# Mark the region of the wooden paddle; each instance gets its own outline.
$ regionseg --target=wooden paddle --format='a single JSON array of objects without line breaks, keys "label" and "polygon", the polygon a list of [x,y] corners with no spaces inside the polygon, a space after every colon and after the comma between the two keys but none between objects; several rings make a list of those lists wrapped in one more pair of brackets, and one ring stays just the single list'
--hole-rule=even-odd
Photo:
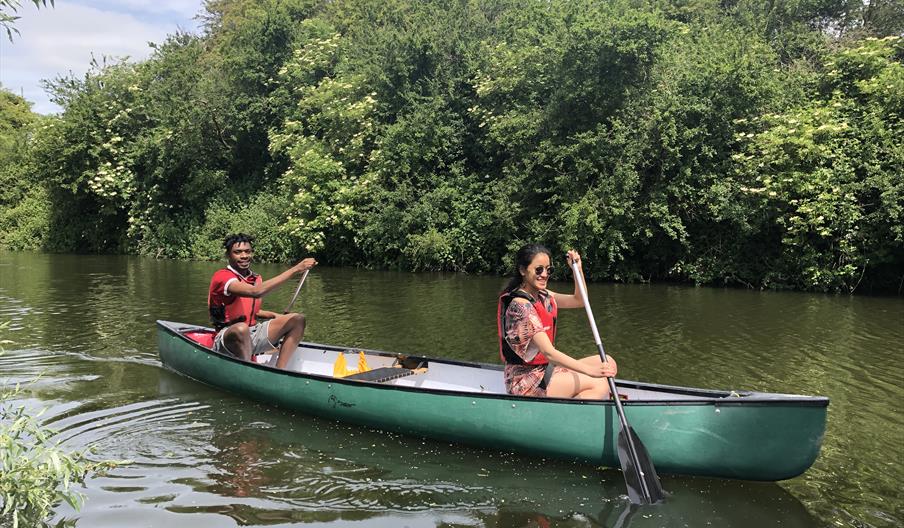
[{"label": "wooden paddle", "polygon": [[306,269],[301,278],[292,298],[283,313],[284,314],[288,314],[290,310],[297,298],[310,269]]},{"label": "wooden paddle", "polygon": [[[642,442],[628,423],[617,390],[614,378],[608,377],[610,394],[613,398],[620,422],[620,429],[617,441],[618,455],[628,492],[629,499],[635,504],[653,504],[661,501],[665,495],[652,462]],[[572,267],[598,350],[603,363],[607,359],[592,312],[582,274],[577,263],[572,262]]]}]

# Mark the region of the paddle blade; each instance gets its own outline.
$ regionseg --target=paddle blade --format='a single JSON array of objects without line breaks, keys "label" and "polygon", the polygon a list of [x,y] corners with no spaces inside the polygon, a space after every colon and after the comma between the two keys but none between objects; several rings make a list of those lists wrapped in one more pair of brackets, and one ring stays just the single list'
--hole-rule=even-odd
[{"label": "paddle blade", "polygon": [[[631,426],[620,430],[617,441],[618,455],[628,492],[629,499],[635,504],[654,504],[660,502],[665,496],[655,469],[645,447]],[[629,442],[629,435],[635,451],[639,465],[635,464],[634,459],[631,454],[631,446]]]}]

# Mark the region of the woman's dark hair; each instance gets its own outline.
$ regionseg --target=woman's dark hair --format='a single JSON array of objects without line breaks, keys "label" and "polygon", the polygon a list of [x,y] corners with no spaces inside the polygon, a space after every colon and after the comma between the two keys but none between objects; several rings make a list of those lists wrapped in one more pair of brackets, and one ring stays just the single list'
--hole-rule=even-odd
[{"label": "woman's dark hair", "polygon": [[518,288],[523,281],[523,277],[521,274],[521,268],[527,268],[537,255],[543,253],[552,258],[552,254],[548,248],[541,244],[526,244],[519,249],[515,256],[515,266],[514,273],[504,288],[502,292],[510,292]]},{"label": "woman's dark hair", "polygon": [[224,245],[226,253],[229,253],[234,245],[240,243],[246,243],[251,244],[254,238],[244,233],[228,234],[224,241]]}]

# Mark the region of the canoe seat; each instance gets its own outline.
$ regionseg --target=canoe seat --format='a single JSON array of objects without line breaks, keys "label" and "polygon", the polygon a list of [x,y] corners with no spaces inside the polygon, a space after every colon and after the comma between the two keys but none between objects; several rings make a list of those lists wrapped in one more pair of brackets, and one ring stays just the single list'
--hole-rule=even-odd
[{"label": "canoe seat", "polygon": [[400,367],[382,367],[358,373],[344,377],[347,379],[380,383],[412,375],[419,374],[426,372],[426,368],[411,369]]},{"label": "canoe seat", "polygon": [[207,348],[213,348],[216,332],[209,330],[198,330],[194,331],[184,332],[185,337]]}]

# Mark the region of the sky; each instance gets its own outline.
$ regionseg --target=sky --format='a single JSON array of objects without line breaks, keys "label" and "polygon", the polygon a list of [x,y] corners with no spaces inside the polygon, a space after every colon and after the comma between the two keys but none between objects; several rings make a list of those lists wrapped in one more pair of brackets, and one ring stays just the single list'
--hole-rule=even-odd
[{"label": "sky", "polygon": [[60,108],[51,102],[41,86],[41,80],[73,74],[80,78],[89,70],[92,56],[100,63],[104,57],[129,57],[129,61],[139,61],[148,57],[152,50],[147,43],[162,43],[168,35],[181,31],[198,33],[199,21],[194,18],[202,9],[203,0],[55,0],[55,6],[36,8],[31,0],[21,0],[21,6],[14,15],[22,17],[14,23],[20,34],[14,34],[11,44],[4,31],[0,36],[0,85],[33,103],[32,110],[44,114],[60,112]]}]

